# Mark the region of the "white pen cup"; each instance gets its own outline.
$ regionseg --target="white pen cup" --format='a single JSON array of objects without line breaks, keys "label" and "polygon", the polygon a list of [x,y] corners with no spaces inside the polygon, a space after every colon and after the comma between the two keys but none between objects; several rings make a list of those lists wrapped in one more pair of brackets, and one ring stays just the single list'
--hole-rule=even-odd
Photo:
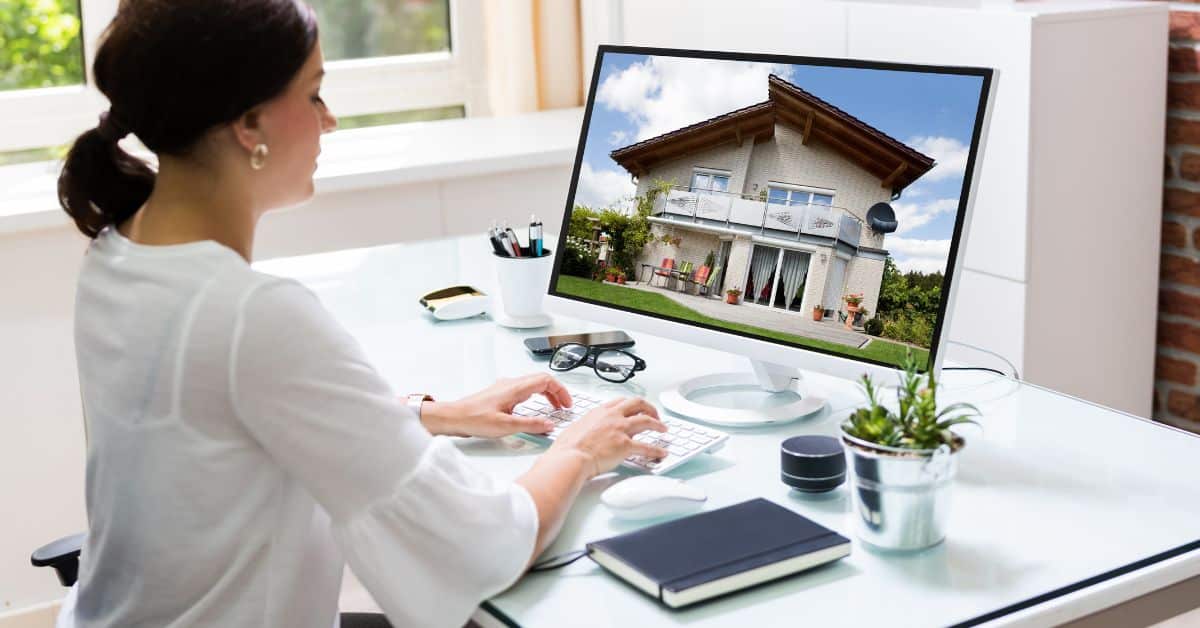
[{"label": "white pen cup", "polygon": [[500,325],[516,328],[531,328],[549,325],[552,319],[543,311],[543,301],[548,289],[554,258],[550,249],[544,247],[544,255],[537,257],[511,257],[493,254],[500,294],[499,305],[493,299],[493,319]]}]

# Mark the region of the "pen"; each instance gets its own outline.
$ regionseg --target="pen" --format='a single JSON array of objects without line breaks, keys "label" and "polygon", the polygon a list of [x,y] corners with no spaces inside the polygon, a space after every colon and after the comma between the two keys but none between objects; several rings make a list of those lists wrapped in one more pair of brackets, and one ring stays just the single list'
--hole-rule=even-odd
[{"label": "pen", "polygon": [[492,245],[495,252],[505,256],[509,256],[508,252],[501,241],[498,236],[498,229],[494,220],[493,224],[487,233],[489,240]]},{"label": "pen", "polygon": [[535,257],[541,257],[543,253],[542,223],[537,219],[536,215],[531,215],[531,220],[528,233],[530,254]]},{"label": "pen", "polygon": [[513,251],[513,245],[507,233],[503,231],[498,231],[498,238],[503,245],[506,256],[511,257],[516,257]]},{"label": "pen", "polygon": [[505,226],[504,230],[511,241],[514,251],[514,257],[521,257],[521,247],[518,239],[514,231],[509,227]]}]

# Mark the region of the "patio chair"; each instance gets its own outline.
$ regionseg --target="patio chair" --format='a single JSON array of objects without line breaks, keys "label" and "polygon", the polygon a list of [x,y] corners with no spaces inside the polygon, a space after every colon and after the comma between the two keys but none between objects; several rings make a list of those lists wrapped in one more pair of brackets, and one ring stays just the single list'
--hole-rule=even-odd
[{"label": "patio chair", "polygon": [[702,265],[696,272],[692,280],[689,281],[690,284],[694,284],[696,286],[697,296],[699,293],[700,286],[707,282],[711,271],[710,267],[706,265]]},{"label": "patio chair", "polygon": [[720,265],[716,265],[703,282],[698,282],[698,294],[707,295],[712,288],[716,280],[720,275],[723,267]]},{"label": "patio chair", "polygon": [[674,259],[672,258],[664,258],[660,265],[660,269],[654,271],[654,275],[664,277],[664,286],[666,285],[666,281],[672,277],[673,277]]},{"label": "patio chair", "polygon": [[693,262],[685,261],[679,268],[677,276],[682,286],[686,289],[687,284],[691,279],[694,265]]}]

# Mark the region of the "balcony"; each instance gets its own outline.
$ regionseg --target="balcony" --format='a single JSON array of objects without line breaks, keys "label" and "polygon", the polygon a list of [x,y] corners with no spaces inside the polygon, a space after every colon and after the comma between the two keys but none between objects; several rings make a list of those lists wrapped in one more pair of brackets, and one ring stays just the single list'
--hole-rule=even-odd
[{"label": "balcony", "polygon": [[844,208],[819,204],[793,205],[778,204],[733,193],[709,191],[692,191],[688,188],[671,188],[667,194],[656,198],[653,215],[668,219],[713,225],[723,223],[726,227],[743,231],[756,230],[761,234],[782,237],[792,234],[798,241],[802,235],[835,238],[855,248],[859,246],[863,225],[859,219]]}]

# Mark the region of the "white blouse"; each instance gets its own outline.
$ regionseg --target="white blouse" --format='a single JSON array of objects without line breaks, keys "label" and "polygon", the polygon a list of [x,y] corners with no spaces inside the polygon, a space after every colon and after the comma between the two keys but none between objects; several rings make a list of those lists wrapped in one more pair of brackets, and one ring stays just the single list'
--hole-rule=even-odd
[{"label": "white blouse", "polygon": [[395,626],[461,626],[480,602],[508,587],[520,576],[536,542],[537,513],[529,494],[518,485],[494,480],[471,466],[448,438],[431,436],[366,359],[358,344],[302,284],[256,272],[236,252],[211,240],[163,247],[136,244],[109,227],[90,246],[80,273],[76,306],[76,350],[88,432],[86,495],[89,526],[77,585],[64,603],[58,626],[314,626],[337,626],[337,602],[344,563],[348,563]]}]

